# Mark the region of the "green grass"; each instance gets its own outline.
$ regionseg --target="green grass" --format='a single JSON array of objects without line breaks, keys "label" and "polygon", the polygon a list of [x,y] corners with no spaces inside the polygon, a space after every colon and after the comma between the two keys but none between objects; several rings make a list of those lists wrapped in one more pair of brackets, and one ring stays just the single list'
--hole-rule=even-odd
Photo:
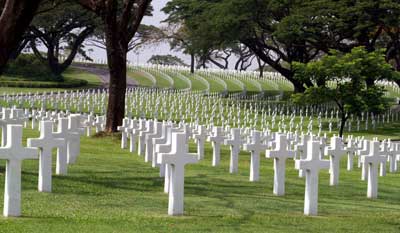
[{"label": "green grass", "polygon": [[279,82],[276,82],[279,87],[279,90],[286,91],[292,91],[294,90],[293,85],[290,84],[286,82],[281,81],[277,81]]},{"label": "green grass", "polygon": [[147,71],[150,73],[156,78],[156,83],[157,87],[162,88],[170,88],[170,84],[168,80],[158,73],[157,72]]},{"label": "green grass", "polygon": [[239,85],[232,80],[224,80],[226,83],[228,88],[228,92],[242,92],[243,90]]},{"label": "green grass", "polygon": [[98,76],[91,73],[74,68],[70,68],[63,73],[63,75],[65,78],[66,79],[79,79],[86,80],[88,83],[88,85],[83,88],[94,88],[100,86],[102,83],[99,77]]},{"label": "green grass", "polygon": [[394,98],[399,97],[399,93],[394,88],[390,86],[386,86],[387,93],[388,97]]},{"label": "green grass", "polygon": [[166,72],[174,81],[174,88],[177,89],[184,89],[189,88],[188,82],[187,84],[185,81],[178,77],[177,76],[175,73],[171,72]]},{"label": "green grass", "polygon": [[241,80],[244,84],[247,90],[247,91],[252,92],[260,92],[260,89],[256,86],[255,85],[255,84],[250,81],[246,80]]},{"label": "green grass", "polygon": [[267,90],[269,91],[274,90],[274,91],[278,89],[276,87],[273,83],[272,85],[272,81],[259,81],[261,85],[263,88],[263,90]]},{"label": "green grass", "polygon": [[[63,75],[64,76],[66,80],[76,79],[80,79],[88,81],[88,85],[78,88],[74,88],[68,89],[67,90],[73,90],[80,89],[95,88],[100,86],[101,84],[101,80],[95,75],[88,72],[84,71],[74,68],[70,68],[64,72]],[[29,88],[9,87],[0,87],[0,94],[22,93],[33,93],[40,92],[61,91],[65,91],[66,89],[65,88]],[[2,78],[7,79],[7,76],[2,76]]]},{"label": "green grass", "polygon": [[182,74],[184,75],[190,79],[191,81],[192,86],[192,90],[196,90],[203,91],[207,89],[207,87],[203,82],[198,79],[194,78],[195,77],[189,74]]},{"label": "green grass", "polygon": [[[143,158],[119,148],[119,140],[115,138],[90,138],[82,137],[81,153],[76,164],[69,167],[69,174],[65,176],[53,176],[53,193],[37,193],[37,177],[38,161],[24,161],[23,166],[23,181],[22,204],[23,218],[0,218],[0,232],[81,232],[305,232],[400,232],[400,187],[398,181],[399,174],[391,174],[379,178],[379,198],[375,200],[366,199],[366,182],[360,181],[360,168],[350,172],[344,170],[346,160],[342,160],[339,186],[331,188],[328,184],[329,180],[328,171],[322,171],[320,178],[319,217],[307,217],[303,215],[304,179],[297,177],[297,171],[293,169],[293,161],[288,161],[286,179],[286,195],[282,197],[272,196],[273,176],[273,165],[271,160],[261,157],[260,182],[248,182],[249,172],[249,154],[244,152],[240,154],[239,174],[228,174],[229,158],[229,149],[222,147],[221,166],[211,167],[211,147],[207,145],[205,159],[198,164],[186,166],[185,183],[185,217],[171,217],[167,215],[168,196],[163,193],[162,181],[156,169],[143,162]],[[25,136],[36,137],[39,133],[25,130]],[[0,190],[5,183],[0,182]]]},{"label": "green grass", "polygon": [[210,92],[223,92],[224,90],[223,84],[222,86],[219,82],[218,82],[210,78],[209,78],[199,75],[208,81],[210,85]]},{"label": "green grass", "polygon": [[139,86],[152,87],[153,85],[152,81],[141,72],[139,71],[127,71],[127,75],[129,79],[130,78],[134,80],[138,83]]}]

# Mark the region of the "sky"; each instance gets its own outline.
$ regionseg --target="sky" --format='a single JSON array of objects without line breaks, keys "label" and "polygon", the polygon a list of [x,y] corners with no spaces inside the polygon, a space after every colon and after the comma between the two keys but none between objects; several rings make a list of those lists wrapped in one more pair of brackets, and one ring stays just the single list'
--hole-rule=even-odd
[{"label": "sky", "polygon": [[[148,46],[145,48],[137,52],[139,53],[130,52],[127,57],[129,62],[135,64],[139,63],[140,64],[144,64],[150,59],[152,55],[164,55],[171,54],[179,57],[184,60],[188,65],[190,61],[190,57],[186,55],[179,52],[174,52],[170,51],[169,43],[162,43],[150,47]],[[153,16],[145,16],[141,24],[152,25],[159,27],[162,25],[162,21],[168,17],[160,10],[167,4],[168,0],[155,0],[151,2],[154,9]],[[94,51],[91,55],[97,59],[105,61],[106,59],[106,55],[105,51],[97,48],[91,47]]]},{"label": "sky", "polygon": [[[147,46],[139,51],[135,52],[129,52],[127,57],[129,64],[145,64],[150,59],[152,55],[166,55],[170,54],[178,57],[185,61],[186,64],[190,64],[190,56],[187,55],[180,52],[171,51],[168,42],[158,44],[151,46]],[[152,5],[154,9],[152,16],[145,16],[141,24],[152,25],[159,27],[166,24],[162,23],[168,16],[160,10],[166,5],[169,0],[153,0]],[[106,61],[106,51],[95,47],[86,46],[94,51],[88,54],[97,62],[102,61]],[[237,59],[234,57],[229,58],[229,65],[231,69]],[[258,68],[256,62],[253,63],[249,70],[255,70]],[[208,63],[209,68],[215,68],[217,67]]]}]

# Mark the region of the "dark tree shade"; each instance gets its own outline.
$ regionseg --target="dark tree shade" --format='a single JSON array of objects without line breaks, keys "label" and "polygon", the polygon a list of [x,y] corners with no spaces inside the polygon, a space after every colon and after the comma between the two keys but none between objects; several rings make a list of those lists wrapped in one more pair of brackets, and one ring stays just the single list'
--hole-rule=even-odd
[{"label": "dark tree shade", "polygon": [[[73,60],[78,53],[83,53],[82,44],[94,31],[95,27],[99,24],[94,14],[83,9],[77,4],[73,2],[61,2],[61,4],[49,11],[40,14],[35,17],[25,38],[30,41],[30,46],[38,58],[47,63],[51,71],[57,76],[61,75],[72,63]],[[37,48],[38,44],[43,45],[47,50],[46,55],[43,55]],[[64,50],[65,60],[63,61],[59,61],[60,53]],[[45,4],[43,4],[39,10],[50,8]]]},{"label": "dark tree shade", "polygon": [[170,55],[153,55],[148,61],[148,63],[159,65],[176,66],[187,66],[187,65],[183,60],[178,57]]},{"label": "dark tree shade", "polygon": [[14,50],[18,45],[25,31],[29,25],[41,1],[42,0],[8,0],[0,2],[1,15],[0,18],[0,74],[1,74],[10,56]]},{"label": "dark tree shade", "polygon": [[143,18],[148,11],[151,0],[126,0],[122,1],[118,0],[75,0],[85,8],[97,14],[101,19],[104,25],[107,51],[108,66],[110,71],[110,81],[108,105],[107,112],[106,131],[111,132],[116,132],[119,125],[121,125],[125,114],[125,105],[127,58],[127,54],[130,42],[137,32]]}]

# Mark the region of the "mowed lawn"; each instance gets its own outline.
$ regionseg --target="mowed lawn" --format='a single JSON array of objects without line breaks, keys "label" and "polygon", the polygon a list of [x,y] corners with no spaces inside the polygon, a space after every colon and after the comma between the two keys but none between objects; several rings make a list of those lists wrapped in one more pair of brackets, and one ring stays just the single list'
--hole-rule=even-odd
[{"label": "mowed lawn", "polygon": [[[91,73],[75,68],[68,68],[63,74],[65,80],[70,80],[79,79],[88,81],[87,85],[77,88],[39,88],[17,87],[5,87],[1,86],[0,89],[0,95],[9,94],[32,93],[37,93],[50,92],[67,91],[85,89],[96,88],[100,87],[102,83],[99,77]],[[4,79],[8,78],[3,76]]]},{"label": "mowed lawn", "polygon": [[[76,164],[69,167],[69,174],[65,176],[53,176],[53,193],[37,193],[38,161],[25,161],[23,165],[22,218],[0,218],[0,232],[122,232],[400,232],[400,174],[389,174],[379,178],[379,199],[369,201],[366,197],[367,183],[360,180],[361,172],[357,167],[352,173],[345,170],[346,161],[342,160],[339,186],[330,188],[328,171],[323,171],[320,176],[319,217],[303,217],[304,179],[297,177],[298,171],[293,169],[293,161],[288,162],[286,190],[286,197],[277,197],[272,194],[273,178],[273,163],[262,155],[260,182],[249,182],[249,153],[241,153],[240,158],[239,174],[229,175],[229,149],[223,147],[220,167],[211,167],[212,148],[207,146],[204,160],[197,164],[186,166],[185,187],[185,217],[171,217],[167,215],[168,196],[163,193],[163,181],[158,175],[158,171],[145,163],[143,158],[119,148],[120,142],[118,138],[88,138],[84,136],[82,140],[81,154]],[[36,137],[38,133],[26,128],[24,137]],[[4,176],[4,160],[1,164],[1,176]],[[4,177],[0,181],[0,188],[4,190]],[[4,208],[1,200],[0,208]],[[0,192],[1,199],[4,192]],[[191,150],[195,149],[192,143]]]}]

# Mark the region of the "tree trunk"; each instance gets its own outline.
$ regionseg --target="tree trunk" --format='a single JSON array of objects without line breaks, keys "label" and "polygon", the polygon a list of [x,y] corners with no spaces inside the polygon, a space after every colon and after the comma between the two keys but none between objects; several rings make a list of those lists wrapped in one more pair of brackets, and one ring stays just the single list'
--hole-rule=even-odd
[{"label": "tree trunk", "polygon": [[346,113],[343,111],[341,111],[341,123],[339,133],[339,137],[341,137],[342,139],[343,135],[345,124],[347,120]]},{"label": "tree trunk", "polygon": [[23,39],[13,51],[10,55],[9,59],[12,60],[16,60],[18,57],[22,52],[25,48],[29,42],[29,40],[27,39]]},{"label": "tree trunk", "polygon": [[240,63],[242,62],[242,57],[240,57],[235,64],[234,70],[235,68],[235,70],[239,70]]},{"label": "tree trunk", "polygon": [[305,82],[304,81],[296,80],[294,77],[294,71],[290,69],[284,67],[279,63],[264,53],[264,50],[250,42],[242,41],[243,45],[244,44],[255,53],[256,56],[264,62],[273,68],[293,84],[295,93],[302,93],[307,89],[303,86]]},{"label": "tree trunk", "polygon": [[62,72],[60,68],[58,57],[55,56],[57,48],[56,47],[58,46],[50,45],[48,47],[47,55],[47,59],[48,65],[52,73],[57,76],[60,76]]},{"label": "tree trunk", "polygon": [[[121,125],[125,114],[126,73],[127,69],[127,55],[129,42],[131,41],[138,29],[143,18],[146,13],[151,1],[152,0],[119,1],[115,0],[101,1],[97,1],[79,0],[79,3],[84,7],[94,12],[101,17],[105,26],[105,32],[108,64],[110,76],[109,98],[107,111],[106,130],[108,132],[116,132],[119,125]],[[118,7],[121,2],[122,7]],[[122,8],[122,11],[118,10]]]},{"label": "tree trunk", "polygon": [[195,72],[195,55],[193,53],[189,56],[191,56],[191,60],[190,71],[192,74]]},{"label": "tree trunk", "polygon": [[126,69],[127,55],[127,49],[128,45],[125,46],[121,45],[121,42],[111,28],[111,32],[106,31],[108,65],[110,74],[110,78],[109,95],[107,112],[106,131],[109,132],[117,132],[117,127],[121,125],[125,114],[125,104],[126,82],[126,75],[127,67]]},{"label": "tree trunk", "polygon": [[372,78],[366,78],[366,84],[367,88],[372,87],[375,85],[375,80]]},{"label": "tree trunk", "polygon": [[259,77],[262,78],[264,74],[265,62],[264,64],[258,56],[256,57],[259,68]]},{"label": "tree trunk", "polygon": [[303,92],[307,89],[304,86],[303,82],[302,82],[298,80],[293,78],[294,74],[290,72],[291,73],[288,73],[284,75],[283,76],[287,79],[293,84],[294,88],[294,93],[305,93]]},{"label": "tree trunk", "polygon": [[5,6],[5,7],[1,13],[0,20],[0,74],[2,74],[4,68],[11,54],[21,41],[21,38],[32,20],[41,0],[7,0]]}]

